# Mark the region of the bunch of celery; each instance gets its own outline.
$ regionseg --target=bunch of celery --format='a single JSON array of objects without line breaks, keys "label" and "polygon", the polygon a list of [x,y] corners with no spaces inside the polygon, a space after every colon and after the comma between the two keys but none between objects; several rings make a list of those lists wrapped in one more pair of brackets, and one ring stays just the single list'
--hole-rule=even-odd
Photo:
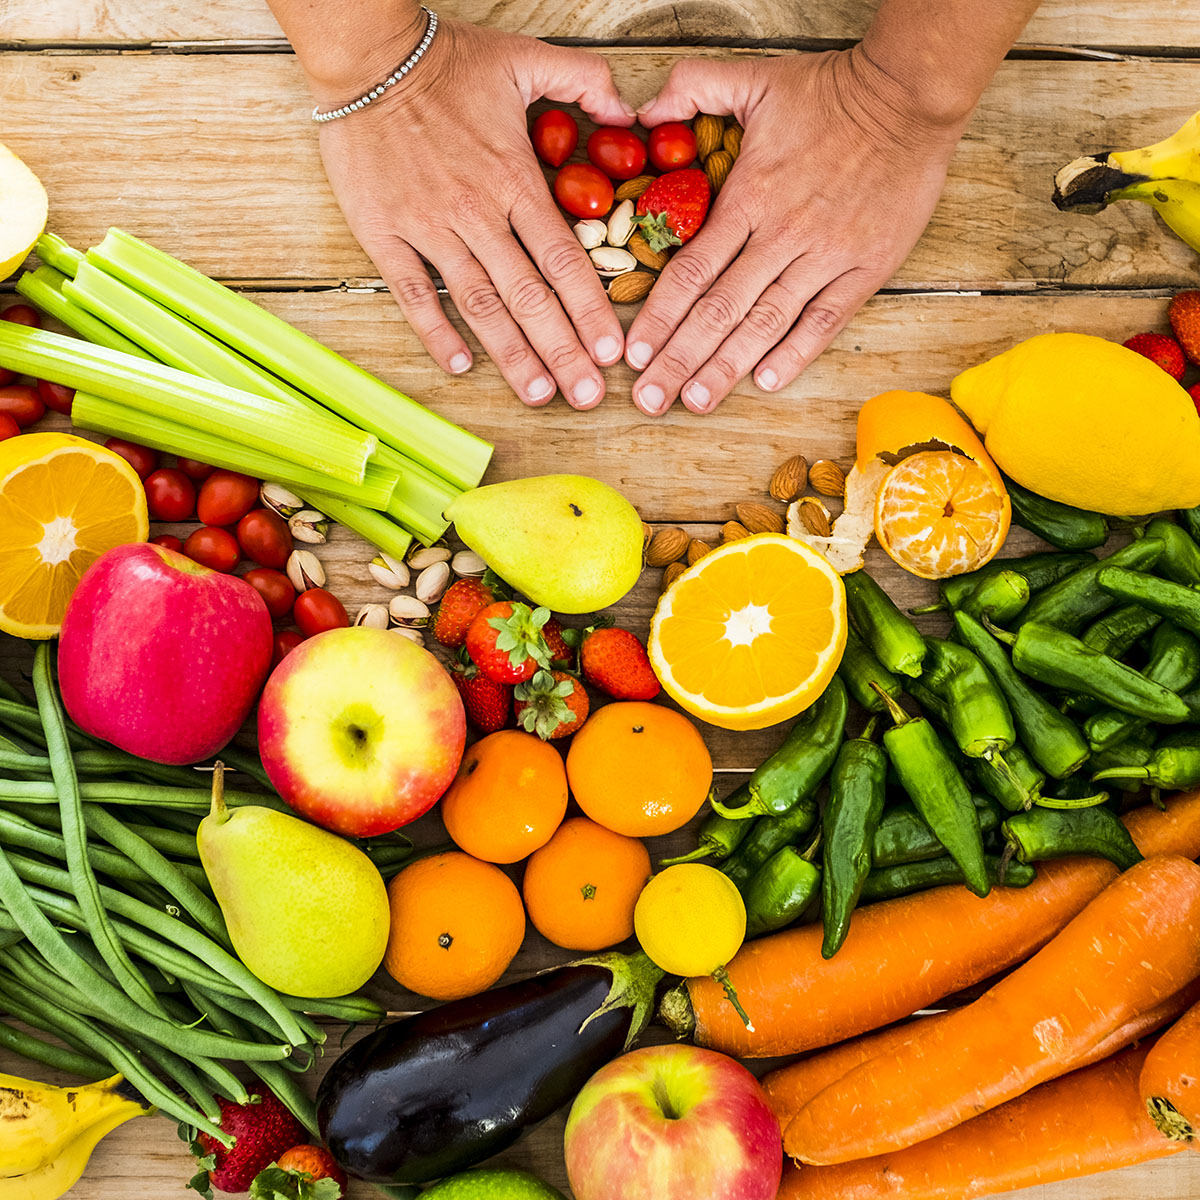
[{"label": "bunch of celery", "polygon": [[39,240],[38,253],[44,265],[18,279],[17,291],[79,335],[84,341],[14,325],[0,329],[0,366],[75,388],[74,424],[284,484],[390,554],[402,556],[414,536],[429,544],[448,527],[443,511],[457,494],[480,483],[493,447],[378,380],[244,297],[121,230],[111,229],[101,244],[83,254],[49,233]]}]

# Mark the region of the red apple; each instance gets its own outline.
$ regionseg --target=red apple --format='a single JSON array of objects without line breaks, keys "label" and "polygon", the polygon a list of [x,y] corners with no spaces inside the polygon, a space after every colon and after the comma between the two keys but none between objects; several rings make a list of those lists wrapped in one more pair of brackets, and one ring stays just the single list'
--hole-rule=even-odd
[{"label": "red apple", "polygon": [[285,657],[271,675],[261,699],[258,720],[259,748],[265,769],[282,798],[303,817],[343,835],[366,837],[389,832],[420,817],[437,801],[455,777],[464,748],[465,720],[463,705],[449,675],[432,654],[394,632],[361,626],[331,629],[307,639]]},{"label": "red apple", "polygon": [[775,1200],[782,1173],[782,1145],[779,1127],[754,1076],[734,1060],[715,1052],[681,1044],[642,1048],[619,1058],[599,1070],[577,1095],[565,1130],[565,1156],[570,1186],[578,1200]]},{"label": "red apple", "polygon": [[267,608],[254,588],[231,575],[215,572],[164,546],[143,543],[118,546],[101,555],[84,574],[67,606],[57,660],[65,710],[84,731],[144,759],[175,765],[199,762],[220,751],[245,721],[268,673],[272,650],[272,627]]}]

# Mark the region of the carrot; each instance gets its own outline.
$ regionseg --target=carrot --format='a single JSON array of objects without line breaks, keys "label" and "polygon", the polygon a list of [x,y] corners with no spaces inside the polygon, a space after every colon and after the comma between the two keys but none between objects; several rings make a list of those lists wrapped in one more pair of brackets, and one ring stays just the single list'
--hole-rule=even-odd
[{"label": "carrot", "polygon": [[1200,1134],[1200,1003],[1193,1007],[1156,1043],[1145,1064],[1140,1079],[1141,1094],[1151,1118],[1162,1133],[1170,1139],[1183,1142],[1193,1142]]},{"label": "carrot", "polygon": [[[928,1033],[934,1024],[949,1016],[950,1012],[942,1012],[892,1026],[811,1055],[770,1072],[760,1079],[768,1103],[782,1128],[786,1128],[792,1117],[817,1094],[863,1063],[894,1052],[909,1041],[917,1032]],[[1077,1062],[1063,1067],[1064,1073],[1104,1059],[1174,1021],[1192,1005],[1200,1001],[1200,982],[1200,978],[1160,1004],[1132,1018]]]},{"label": "carrot", "polygon": [[972,1004],[952,1012],[926,1031],[921,1022],[910,1039],[895,1051],[854,1068],[799,1110],[785,1129],[784,1147],[794,1158],[808,1163],[832,1164],[894,1151],[934,1136],[1062,1074],[1136,1016],[1160,1004],[1200,976],[1200,866],[1180,856],[1161,856],[1141,861],[1117,879],[1039,953]]},{"label": "carrot", "polygon": [[[983,900],[956,885],[871,905],[857,912],[844,946],[832,960],[822,959],[820,927],[802,926],[747,943],[729,965],[728,974],[755,1028],[748,1030],[727,1003],[721,985],[706,977],[690,979],[665,996],[660,1016],[678,1035],[739,1058],[784,1056],[832,1044],[905,1018],[954,992],[977,983],[1037,952],[1117,876],[1116,868],[1103,859],[1073,858],[1039,865],[1038,878],[1026,889],[996,889]],[[1200,855],[1200,791],[1169,799],[1165,813],[1149,806],[1123,817],[1144,854],[1177,853],[1190,858]]]},{"label": "carrot", "polygon": [[826,1167],[786,1167],[776,1200],[966,1200],[1145,1162],[1178,1152],[1183,1146],[1163,1138],[1146,1117],[1137,1080],[1149,1049],[1144,1045],[1039,1086],[1024,1095],[933,1138],[897,1152]]}]

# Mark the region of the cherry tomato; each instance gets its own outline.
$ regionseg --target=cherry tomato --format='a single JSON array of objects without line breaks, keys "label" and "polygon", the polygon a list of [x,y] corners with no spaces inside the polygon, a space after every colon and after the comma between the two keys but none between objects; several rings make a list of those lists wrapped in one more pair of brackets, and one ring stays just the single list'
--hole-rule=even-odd
[{"label": "cherry tomato", "polygon": [[0,413],[0,441],[19,435],[21,432],[21,428],[10,414],[6,413]]},{"label": "cherry tomato", "polygon": [[0,388],[0,411],[11,416],[20,427],[24,428],[33,424],[44,415],[45,406],[35,387],[24,384],[10,384]]},{"label": "cherry tomato", "polygon": [[588,138],[587,153],[589,161],[613,180],[629,180],[642,173],[647,163],[647,146],[632,130],[618,127],[603,127],[594,131]]},{"label": "cherry tomato", "polygon": [[227,470],[216,470],[201,483],[196,515],[207,525],[226,526],[235,524],[257,504],[259,495],[259,482],[248,476]]},{"label": "cherry tomato", "polygon": [[281,571],[270,568],[258,567],[247,572],[243,577],[261,596],[272,618],[277,620],[286,617],[291,612],[296,596],[295,589],[286,575]]},{"label": "cherry tomato", "polygon": [[194,481],[202,482],[215,472],[216,468],[200,461],[182,457],[178,457],[176,463],[177,468]]},{"label": "cherry tomato", "polygon": [[225,573],[231,572],[237,565],[241,556],[237,540],[227,529],[213,526],[203,526],[191,532],[183,544],[183,553],[193,560],[213,570]]},{"label": "cherry tomato", "polygon": [[0,318],[14,323],[34,328],[41,328],[41,315],[31,306],[23,304],[16,304],[5,309]]},{"label": "cherry tomato", "polygon": [[559,171],[554,182],[554,194],[557,201],[569,214],[581,219],[604,217],[612,207],[614,192],[611,180],[600,170],[590,164],[569,164]]},{"label": "cherry tomato", "polygon": [[579,136],[578,125],[572,117],[560,110],[551,109],[539,115],[533,123],[531,138],[537,156],[548,165],[556,168],[561,166],[574,152],[578,144]]},{"label": "cherry tomato", "polygon": [[345,608],[338,598],[324,588],[311,588],[301,593],[296,599],[293,608],[293,616],[296,624],[305,636],[311,636],[330,629],[349,626],[350,622]]},{"label": "cherry tomato", "polygon": [[187,477],[173,468],[159,468],[145,478],[144,485],[150,517],[155,520],[176,522],[189,519],[195,510],[196,500],[195,487]]},{"label": "cherry tomato", "polygon": [[133,468],[140,479],[144,481],[159,467],[160,457],[159,452],[150,448],[110,436],[104,443],[105,447],[126,460]]},{"label": "cherry tomato", "polygon": [[658,171],[665,172],[689,166],[696,159],[697,143],[691,128],[682,122],[668,122],[651,129],[649,136],[649,160]]},{"label": "cherry tomato", "polygon": [[294,630],[281,630],[274,634],[272,659],[271,664],[272,669],[278,666],[288,654],[305,640],[304,635]]},{"label": "cherry tomato", "polygon": [[38,379],[35,384],[40,397],[47,408],[68,416],[71,414],[75,390],[66,386],[48,381]]},{"label": "cherry tomato", "polygon": [[293,547],[292,535],[285,520],[271,509],[257,508],[245,515],[237,525],[237,539],[245,556],[261,566],[280,569],[285,566]]},{"label": "cherry tomato", "polygon": [[169,534],[163,534],[149,539],[150,544],[157,545],[179,553],[183,552],[184,543],[179,537]]}]

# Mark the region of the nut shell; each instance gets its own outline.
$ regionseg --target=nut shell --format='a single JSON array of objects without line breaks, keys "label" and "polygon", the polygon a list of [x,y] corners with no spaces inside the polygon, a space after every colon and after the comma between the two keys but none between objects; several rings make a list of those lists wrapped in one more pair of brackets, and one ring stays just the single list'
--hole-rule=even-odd
[{"label": "nut shell", "polygon": [[782,515],[760,503],[754,502],[746,502],[735,505],[737,518],[750,534],[768,533],[781,534],[785,532],[785,521]]},{"label": "nut shell", "polygon": [[589,255],[598,274],[604,278],[613,278],[637,269],[637,260],[629,250],[605,245],[589,251]]},{"label": "nut shell", "polygon": [[661,567],[677,561],[686,554],[691,539],[685,531],[677,527],[670,527],[656,531],[651,539],[646,552],[646,565],[650,567]]},{"label": "nut shell", "polygon": [[784,462],[777,468],[771,479],[768,490],[772,498],[785,503],[789,503],[800,495],[807,485],[808,471],[806,460],[802,455],[795,455]]}]

